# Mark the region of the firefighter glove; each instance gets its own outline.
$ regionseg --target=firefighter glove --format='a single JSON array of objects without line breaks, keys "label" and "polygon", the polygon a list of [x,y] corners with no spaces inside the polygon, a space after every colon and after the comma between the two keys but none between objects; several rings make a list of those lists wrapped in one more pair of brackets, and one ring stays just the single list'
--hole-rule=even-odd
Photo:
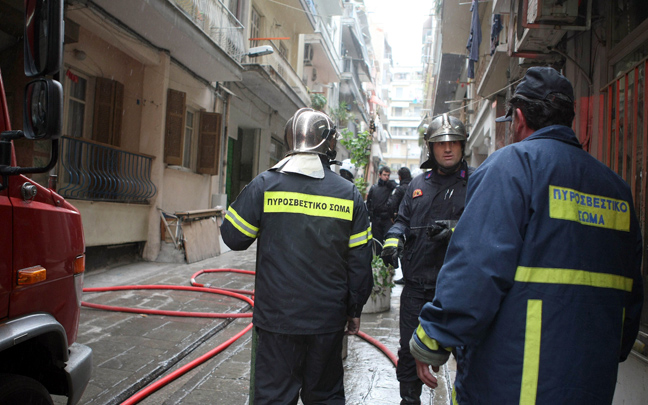
[{"label": "firefighter glove", "polygon": [[432,241],[440,243],[448,244],[453,232],[446,223],[442,222],[437,222],[430,226],[427,231],[428,236]]},{"label": "firefighter glove", "polygon": [[399,237],[392,235],[387,235],[385,241],[381,254],[381,258],[386,265],[391,265],[394,267],[398,267],[398,261],[402,253],[402,244]]}]

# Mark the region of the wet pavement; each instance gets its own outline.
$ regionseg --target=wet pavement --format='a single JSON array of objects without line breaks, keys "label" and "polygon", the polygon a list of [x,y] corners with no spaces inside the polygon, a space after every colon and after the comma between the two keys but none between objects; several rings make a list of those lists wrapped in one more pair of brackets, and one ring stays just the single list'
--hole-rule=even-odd
[{"label": "wet pavement", "polygon": [[[232,319],[192,318],[107,311],[83,307],[77,341],[93,348],[93,370],[90,382],[81,400],[80,404],[119,404],[152,382],[174,371],[221,344],[245,328],[251,318]],[[140,404],[248,404],[250,374],[251,332],[248,332],[226,349],[141,401]],[[256,250],[254,246],[245,252],[228,252],[214,258],[191,264],[155,263],[148,262],[136,263],[105,270],[88,272],[85,276],[85,288],[125,285],[174,285],[189,286],[192,275],[203,269],[226,268],[254,270]],[[348,349],[345,361],[345,387],[347,404],[398,404],[400,400],[395,368],[387,356],[358,336],[348,337]],[[249,304],[236,299],[220,295],[187,291],[163,290],[131,290],[127,291],[84,293],[83,301],[106,305],[175,311],[230,313],[250,312]],[[361,330],[379,341],[395,354],[398,348],[398,315],[401,286],[396,286],[392,292],[390,310],[374,314],[362,314]],[[199,276],[197,282],[217,287],[253,290],[253,276],[231,273],[210,273]],[[423,404],[450,405],[450,383],[454,378],[454,362],[440,371],[440,385],[434,392],[425,387],[421,399]],[[64,397],[54,398],[57,404],[65,403]]]}]

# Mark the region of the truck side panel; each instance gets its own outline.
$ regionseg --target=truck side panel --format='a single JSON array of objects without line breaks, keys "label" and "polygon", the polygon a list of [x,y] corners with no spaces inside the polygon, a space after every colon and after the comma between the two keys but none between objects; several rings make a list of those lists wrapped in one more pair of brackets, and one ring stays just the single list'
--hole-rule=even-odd
[{"label": "truck side panel", "polygon": [[[84,253],[84,242],[80,213],[59,196],[53,199],[51,191],[34,183],[22,176],[11,176],[9,190],[11,203],[13,207],[13,233],[14,237],[13,256],[14,289],[12,293],[9,314],[11,318],[47,309],[62,325],[66,325],[68,344],[75,343],[80,311],[75,291],[74,270],[74,259]],[[34,266],[43,266],[47,271],[46,280],[32,285],[18,286],[16,278],[18,270]],[[39,187],[34,201],[25,201],[21,195],[21,187],[26,181]]]}]

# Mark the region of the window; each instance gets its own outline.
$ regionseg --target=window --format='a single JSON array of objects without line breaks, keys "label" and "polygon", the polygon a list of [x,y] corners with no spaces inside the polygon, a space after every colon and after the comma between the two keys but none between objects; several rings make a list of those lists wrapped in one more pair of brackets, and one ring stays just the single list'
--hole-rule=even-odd
[{"label": "window", "polygon": [[272,135],[271,140],[269,158],[269,166],[272,167],[277,163],[284,157],[285,153],[283,142],[280,141],[273,136]]},{"label": "window", "polygon": [[394,116],[397,117],[401,117],[403,114],[403,108],[401,107],[394,107],[393,110]]},{"label": "window", "polygon": [[193,150],[192,145],[194,130],[194,117],[195,115],[193,111],[187,109],[186,113],[185,124],[185,128],[183,154],[182,166],[186,167],[191,169],[192,153]]},{"label": "window", "polygon": [[[211,113],[204,111],[196,112],[186,107],[186,93],[168,88],[167,97],[167,106],[165,130],[164,159],[166,164],[181,166],[193,169],[193,156],[197,156],[196,169],[197,173],[217,175],[220,153],[220,143],[222,131],[222,115],[218,113]],[[193,145],[197,145],[196,151],[192,153]]]},{"label": "window", "polygon": [[66,112],[65,135],[77,138],[83,137],[85,126],[86,100],[86,95],[88,80],[80,74],[67,70],[67,78],[65,82],[66,88],[65,92],[66,98]]},{"label": "window", "polygon": [[121,141],[123,109],[124,87],[122,83],[109,79],[96,76],[93,121],[92,140],[115,146],[120,146]]},{"label": "window", "polygon": [[404,89],[401,87],[397,88],[396,89],[396,98],[398,99],[402,99],[403,97],[403,95]]},{"label": "window", "polygon": [[[250,38],[260,38],[260,27],[261,21],[260,16],[253,6],[251,13],[250,24]],[[255,47],[259,45],[259,41],[258,40],[254,41],[250,41],[250,48]]]}]

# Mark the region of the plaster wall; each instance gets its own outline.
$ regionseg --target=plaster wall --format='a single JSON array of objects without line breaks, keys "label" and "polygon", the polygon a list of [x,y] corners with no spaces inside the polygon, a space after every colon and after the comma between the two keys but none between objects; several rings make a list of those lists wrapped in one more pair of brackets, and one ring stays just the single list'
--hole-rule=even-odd
[{"label": "plaster wall", "polygon": [[207,175],[193,173],[182,169],[167,167],[164,171],[163,188],[168,191],[161,198],[160,208],[167,212],[198,210],[210,208],[211,190],[211,176]]},{"label": "plaster wall", "polygon": [[100,202],[84,200],[71,200],[71,202],[81,213],[86,246],[98,246],[122,244],[132,242],[146,241],[148,236],[148,213],[150,209],[149,205]]},{"label": "plaster wall", "polygon": [[[106,42],[84,27],[79,28],[79,41],[65,46],[65,68],[71,68],[89,77],[86,99],[87,103],[85,114],[84,138],[91,139],[95,83],[92,77],[102,77],[117,81],[124,85],[124,91],[122,125],[122,132],[120,148],[133,152],[140,152],[139,148],[142,107],[147,101],[143,95],[144,65],[110,44]],[[75,50],[85,52],[85,59],[79,60],[75,55]]]}]

